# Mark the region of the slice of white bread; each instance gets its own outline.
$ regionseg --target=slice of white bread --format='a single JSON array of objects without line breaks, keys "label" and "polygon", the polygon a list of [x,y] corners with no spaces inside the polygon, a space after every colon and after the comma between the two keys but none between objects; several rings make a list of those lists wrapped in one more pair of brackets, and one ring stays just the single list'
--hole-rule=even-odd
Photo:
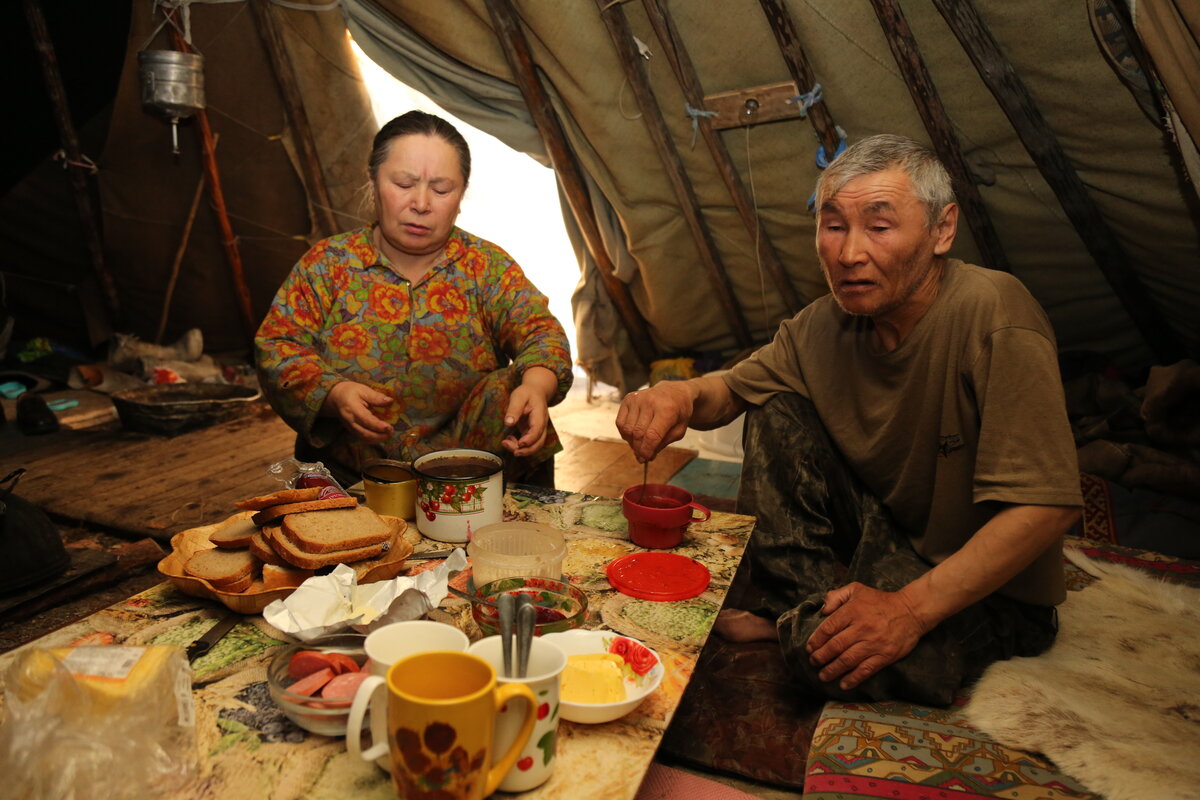
[{"label": "slice of white bread", "polygon": [[256,512],[252,518],[255,524],[262,526],[267,524],[286,515],[314,511],[355,507],[358,503],[356,498],[349,496],[343,496],[307,501],[281,504],[268,507]]},{"label": "slice of white bread", "polygon": [[279,566],[271,564],[264,564],[262,573],[264,588],[268,590],[282,588],[292,588],[300,586],[305,580],[314,574],[313,570],[296,568],[289,566]]},{"label": "slice of white bread", "polygon": [[396,529],[366,505],[352,508],[290,514],[283,518],[282,532],[295,548],[306,553],[315,554],[358,549],[376,545],[391,539]]},{"label": "slice of white bread", "polygon": [[299,489],[288,489],[239,501],[234,504],[237,508],[244,510],[258,510],[282,504],[310,501],[319,499],[322,488],[318,487]]},{"label": "slice of white bread", "polygon": [[[258,529],[251,538],[248,547],[250,552],[266,565],[284,566],[285,562],[279,557],[270,544],[269,537],[265,534],[264,529]],[[278,528],[278,523],[265,527]]]},{"label": "slice of white bread", "polygon": [[252,581],[260,562],[246,549],[232,550],[215,548],[200,551],[193,554],[184,564],[184,571],[188,574],[207,581],[215,587],[227,591],[242,591],[228,587],[245,581],[246,587]]},{"label": "slice of white bread", "polygon": [[295,567],[314,570],[322,567],[345,563],[352,566],[357,562],[378,558],[385,551],[385,547],[390,545],[390,540],[362,547],[329,551],[322,553],[309,553],[302,550],[293,543],[281,527],[264,531],[275,552],[285,561]]},{"label": "slice of white bread", "polygon": [[258,531],[258,526],[252,522],[249,516],[238,515],[227,520],[209,535],[209,540],[219,548],[232,549],[248,548],[251,539]]}]

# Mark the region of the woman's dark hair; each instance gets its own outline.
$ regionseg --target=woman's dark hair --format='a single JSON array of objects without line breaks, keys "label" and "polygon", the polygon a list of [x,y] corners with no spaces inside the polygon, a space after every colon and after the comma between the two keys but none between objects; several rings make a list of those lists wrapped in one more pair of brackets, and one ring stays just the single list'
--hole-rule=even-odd
[{"label": "woman's dark hair", "polygon": [[374,181],[380,166],[387,159],[392,141],[399,137],[415,134],[427,135],[440,137],[454,148],[458,156],[460,169],[463,176],[464,186],[469,182],[471,162],[469,147],[466,141],[455,127],[440,117],[418,110],[414,110],[394,118],[385,124],[375,136],[368,164],[369,177]]}]

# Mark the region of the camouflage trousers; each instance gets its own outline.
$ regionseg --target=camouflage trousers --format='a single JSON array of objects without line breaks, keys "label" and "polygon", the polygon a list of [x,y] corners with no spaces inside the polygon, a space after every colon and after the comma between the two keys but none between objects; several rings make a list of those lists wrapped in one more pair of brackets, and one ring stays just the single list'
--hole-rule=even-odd
[{"label": "camouflage trousers", "polygon": [[960,687],[978,677],[989,664],[1012,656],[1034,656],[1052,645],[1057,629],[1055,610],[994,594],[946,619],[921,639],[912,652],[850,691],[820,680],[805,651],[805,642],[824,618],[820,613],[825,592],[855,581],[883,591],[897,591],[933,567],[916,552],[888,511],[855,474],[830,439],[810,400],[795,394],[780,394],[747,415],[738,511],[758,518],[742,566],[735,580],[727,606],[744,608],[776,621],[783,657],[802,684],[826,696],[844,700],[905,700],[932,705],[948,705]]}]

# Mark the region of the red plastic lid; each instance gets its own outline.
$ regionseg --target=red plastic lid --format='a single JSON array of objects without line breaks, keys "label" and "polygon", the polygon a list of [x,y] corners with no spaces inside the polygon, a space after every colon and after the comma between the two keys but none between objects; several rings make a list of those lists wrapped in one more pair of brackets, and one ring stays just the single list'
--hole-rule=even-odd
[{"label": "red plastic lid", "polygon": [[606,569],[608,581],[616,589],[625,594],[636,598],[655,601],[677,601],[697,596],[706,590],[710,581],[710,572],[705,566],[692,558],[673,553],[649,552],[645,553],[632,553],[613,560]]}]

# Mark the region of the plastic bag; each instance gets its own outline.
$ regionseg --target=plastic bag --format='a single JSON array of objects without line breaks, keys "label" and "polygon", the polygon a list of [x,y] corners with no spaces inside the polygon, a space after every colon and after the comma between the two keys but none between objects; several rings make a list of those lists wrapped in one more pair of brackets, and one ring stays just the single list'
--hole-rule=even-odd
[{"label": "plastic bag", "polygon": [[120,800],[158,796],[181,786],[196,770],[195,712],[191,692],[191,672],[184,649],[171,645],[125,646],[111,645],[27,650],[16,657],[5,676],[5,717],[0,724],[0,795],[38,800]]}]

